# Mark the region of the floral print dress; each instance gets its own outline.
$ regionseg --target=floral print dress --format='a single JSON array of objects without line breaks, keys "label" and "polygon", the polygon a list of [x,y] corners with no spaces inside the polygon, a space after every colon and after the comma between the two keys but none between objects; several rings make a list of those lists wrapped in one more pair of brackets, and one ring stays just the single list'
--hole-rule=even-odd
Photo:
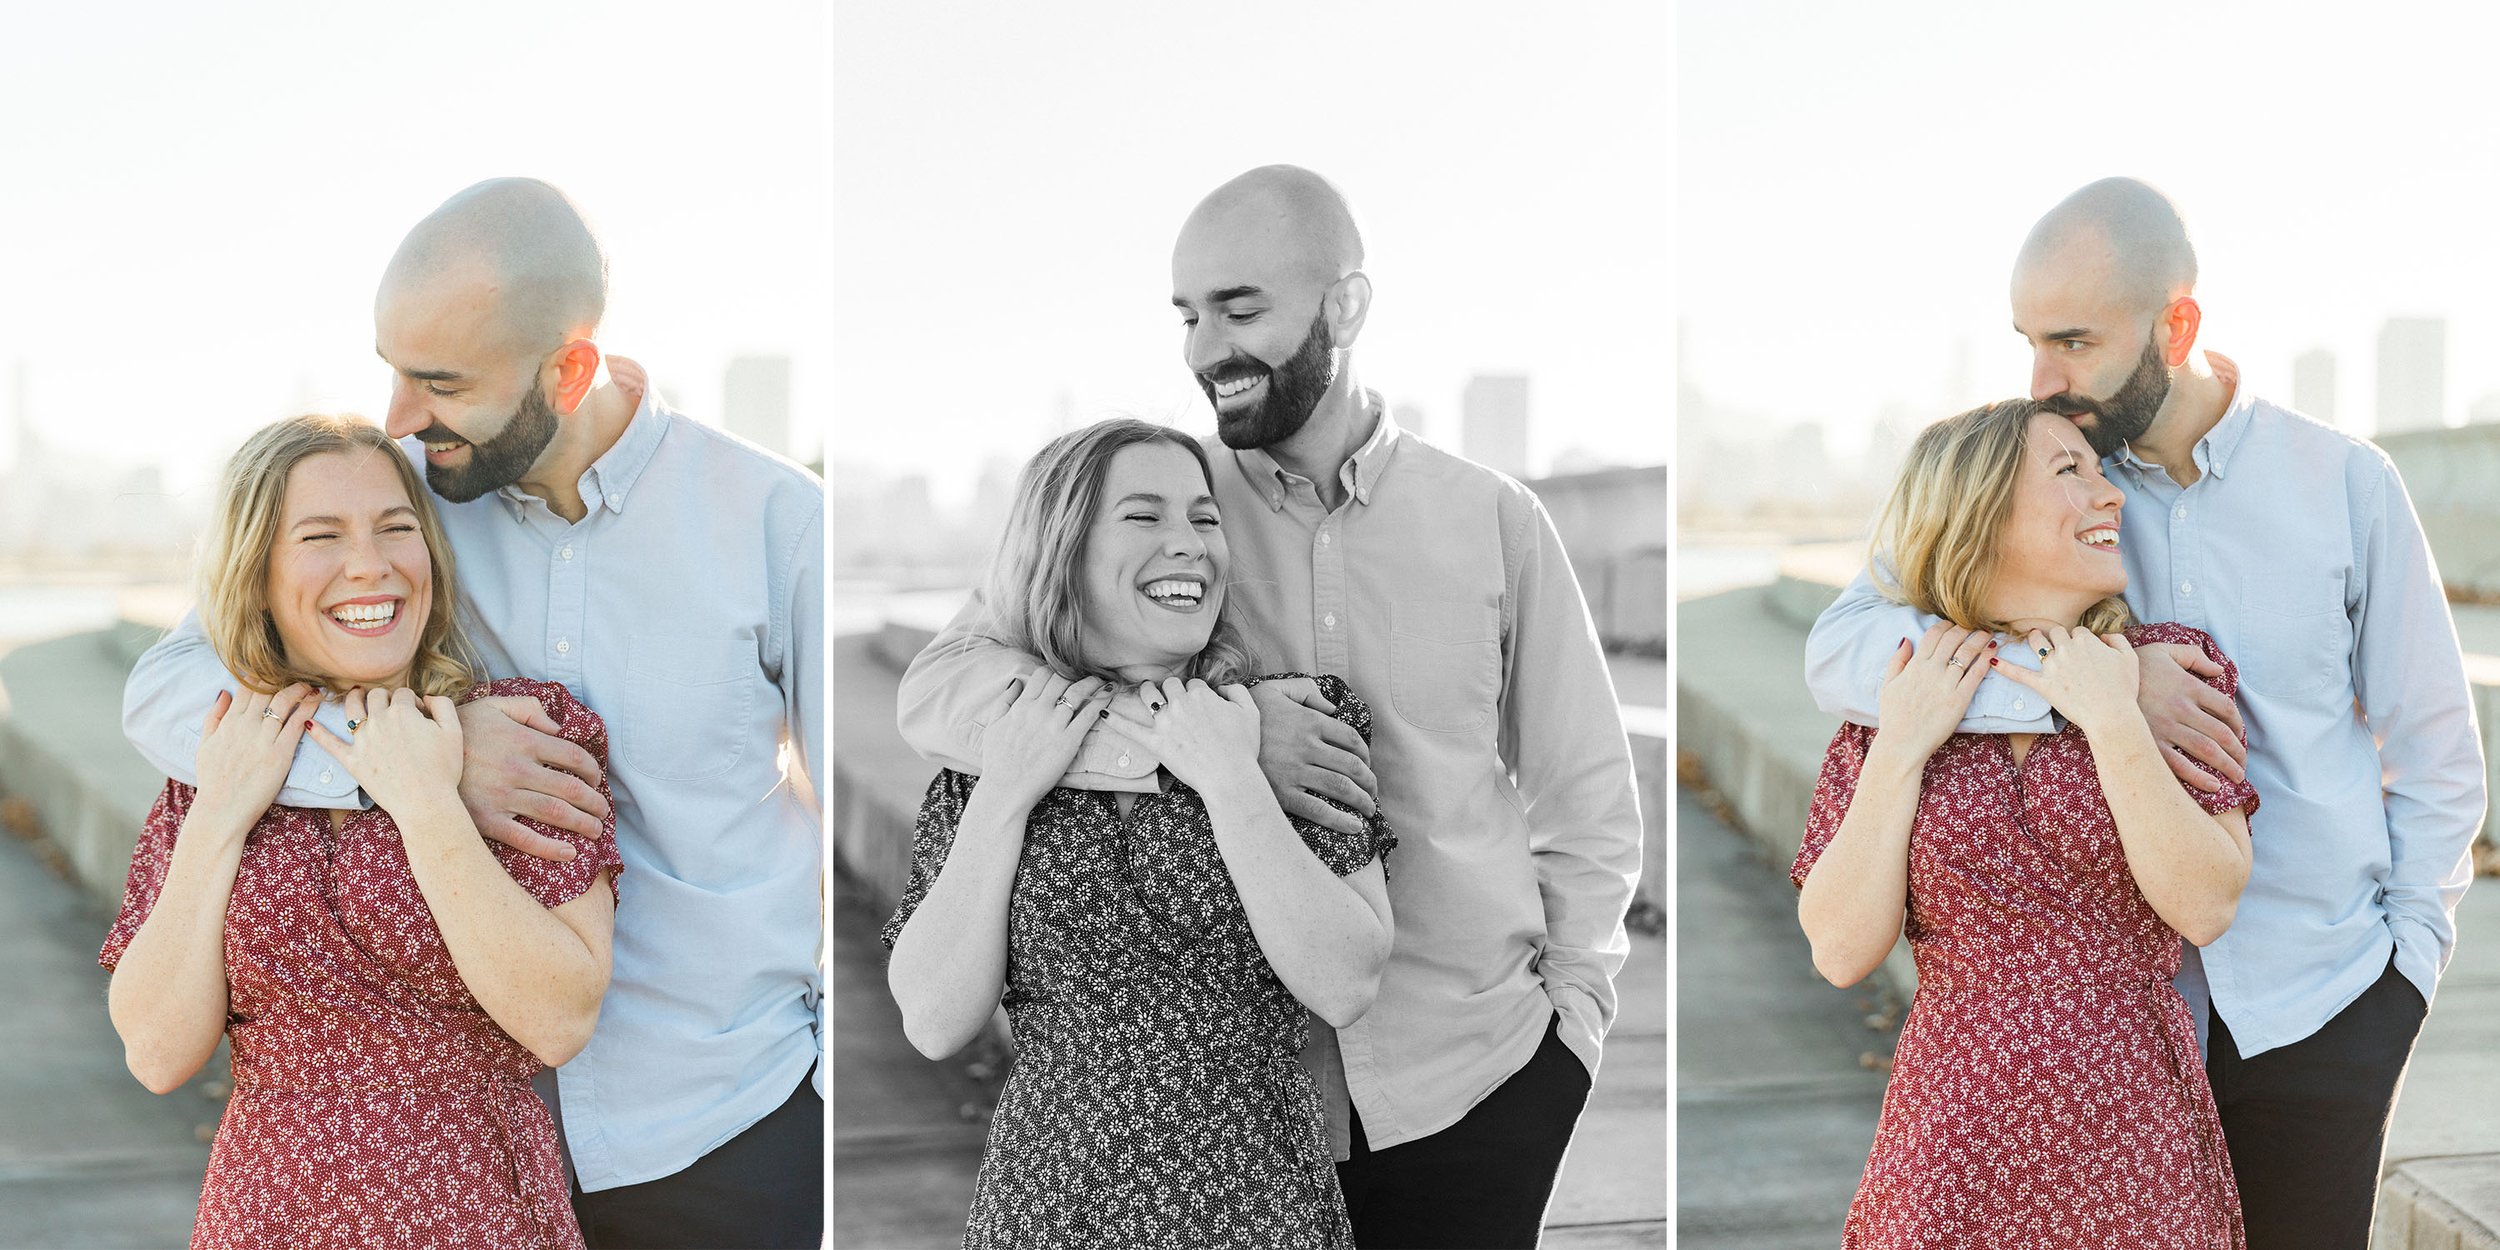
[{"label": "floral print dress", "polygon": [[[1262,957],[1198,793],[1173,779],[1161,793],[1140,795],[1124,821],[1111,794],[1056,788],[1031,811],[1010,901],[1004,1002],[1018,1054],[992,1121],[964,1241],[966,1247],[1170,1248],[1271,1247],[1281,1250],[1351,1250],[1353,1243],[1313,1084],[1298,1060],[1309,1014]],[[976,779],[950,770],[934,779],[918,818],[914,865],[905,896],[882,936],[889,948],[939,875]],[[1396,841],[1378,819],[1353,838],[1296,820],[1304,844],[1340,877],[1386,856]],[[1316,679],[1343,719],[1369,739],[1369,710],[1335,676]]]},{"label": "floral print dress", "polygon": [[[2244,1250],[2236,1187],[2188,1009],[2170,982],[2181,966],[2181,939],[2148,905],[2134,882],[2084,734],[2070,725],[2038,737],[2018,765],[2005,735],[1953,735],[1926,763],[1912,835],[1906,927],[1919,982],[1898,1046],[1872,1152],[1844,1228],[1845,1247],[1908,1250],[2048,1248],[2130,1250]],[[1791,879],[1800,887],[1843,819],[1875,731],[1849,724],[1831,742]],[[2236,671],[2201,631],[2169,623],[2129,630],[2130,641],[2196,644],[2224,666],[2215,688],[2235,694]],[[2258,805],[2247,783],[2227,783],[2218,795],[2188,790],[2210,812]]]},{"label": "floral print dress", "polygon": [[[467,991],[417,886],[398,829],[379,808],[356,812],[334,833],[326,810],[272,806],[249,834],[228,907],[224,939],[234,1088],[215,1138],[191,1241],[194,1250],[576,1250],[584,1244],[571,1209],[553,1122],[529,1084],[541,1063],[493,1022]],[[114,969],[160,895],[194,787],[169,780],[136,847],[121,909],[99,958]],[[549,908],[583,895],[601,872],[621,873],[612,820],[594,841],[531,823],[532,828],[574,844],[575,860],[545,862],[495,844],[492,850],[517,882]],[[536,696],[567,737],[606,766],[606,735],[600,720],[556,683],[512,679],[474,688],[463,698]]]}]

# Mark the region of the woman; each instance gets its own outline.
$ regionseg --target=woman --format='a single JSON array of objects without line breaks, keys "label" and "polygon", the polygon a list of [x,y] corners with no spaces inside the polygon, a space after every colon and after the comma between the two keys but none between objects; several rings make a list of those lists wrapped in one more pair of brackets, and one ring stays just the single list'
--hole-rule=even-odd
[{"label": "woman", "polygon": [[[2024,400],[1981,408],[1930,426],[1914,444],[1878,531],[1894,571],[1890,594],[1944,620],[1894,655],[1880,699],[1881,731],[1845,725],[1831,745],[1792,876],[1818,971],[1843,986],[1871,972],[1906,931],[1919,974],[1869,1162],[1845,1227],[1849,1247],[2108,1246],[2239,1250],[2244,1245],[2235,1186],[2189,1013],[2170,981],[2181,965],[2180,938],[2207,944],[2227,928],[2250,865],[2248,818],[2257,796],[2242,782],[2205,796],[2173,778],[2136,707],[2136,643],[2199,645],[2222,669],[2214,685],[2232,694],[2237,674],[2202,632],[2175,625],[2128,627],[2117,525],[2121,499],[2068,421]],[[1955,734],[1981,674],[1995,664],[2000,634],[2038,651],[2039,673],[2008,664],[1995,669],[2041,693],[2064,719],[2055,734]]]},{"label": "woman", "polygon": [[[901,906],[883,933],[893,953],[888,978],[915,1046],[936,1059],[970,1042],[1003,1000],[1019,1053],[992,1123],[964,1243],[969,1247],[1351,1247],[1351,1237],[1311,1082],[1297,1061],[1310,1011],[1341,1027],[1368,1009],[1391,938],[1382,860],[1394,841],[1377,821],[1352,839],[1284,816],[1257,767],[1258,715],[1242,682],[1249,663],[1224,613],[1227,553],[1203,452],[1182,434],[1141,422],[1115,419],[1055,439],[1023,471],[988,591],[1003,639],[1046,664],[999,696],[982,737],[980,778],[945,771],[933,782],[919,817],[914,868]],[[1110,794],[1055,788],[1087,730],[1106,716],[1160,760],[1169,775],[1158,792]],[[1368,735],[1368,714],[1336,678],[1318,679],[1343,718]],[[1111,706],[1114,691],[1135,686],[1148,712]]]},{"label": "woman", "polygon": [[[521,680],[476,686],[454,618],[452,555],[409,461],[376,426],[350,417],[299,417],[259,430],[228,463],[203,555],[199,611],[209,637],[245,692],[219,696],[204,721],[196,787],[168,781],[135,851],[122,909],[100,957],[113,976],[108,1005],[134,1075],[160,1094],[182,1085],[229,1035],[235,1087],[215,1140],[191,1243],[193,1247],[580,1247],[550,1118],[529,1084],[542,1064],[562,1064],[588,1040],[608,978],[617,856],[612,835],[573,840],[577,857],[563,863],[534,859],[482,840],[455,792],[463,755],[453,696],[528,695],[604,766],[604,728],[559,685]],[[308,732],[340,761],[377,805],[359,813],[272,806],[301,736]],[[321,699],[342,699],[351,737],[343,741],[309,719]]]}]

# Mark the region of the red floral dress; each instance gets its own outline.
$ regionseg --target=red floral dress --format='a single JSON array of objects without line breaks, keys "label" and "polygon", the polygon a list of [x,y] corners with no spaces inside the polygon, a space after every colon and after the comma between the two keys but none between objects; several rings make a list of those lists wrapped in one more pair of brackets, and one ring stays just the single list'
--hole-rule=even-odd
[{"label": "red floral dress", "polygon": [[[541,1064],[488,1017],[465,988],[413,876],[396,824],[380,809],[355,812],[335,834],[324,810],[272,806],[249,834],[228,908],[224,939],[234,1088],[215,1140],[190,1244],[195,1248],[577,1250],[584,1244],[571,1210],[552,1121],[529,1083]],[[122,908],[99,957],[108,971],[116,965],[158,898],[194,787],[169,780],[134,852]],[[602,871],[621,872],[612,821],[595,842],[532,824],[578,849],[570,862],[541,861],[496,844],[492,850],[515,879],[550,908],[582,895]],[[515,679],[475,688],[465,697],[535,695],[574,743],[606,765],[604,725],[558,684]]]},{"label": "red floral dress", "polygon": [[[1845,1247],[2241,1250],[2245,1245],[2235,1184],[2188,1009],[2170,982],[2181,966],[2181,942],[2136,889],[2083,732],[2071,726],[2039,736],[2018,766],[2005,735],[1953,735],[1926,763],[1911,841],[1906,931],[1919,982],[1897,1049],[1873,1148],[1844,1229]],[[1791,879],[1800,885],[1841,824],[1875,731],[1850,724],[1831,743]],[[2131,641],[2196,644],[2225,667],[2214,686],[2234,695],[2237,673],[2201,631],[2168,623],[2129,630]],[[2209,812],[2257,805],[2246,783],[2227,783],[2219,795],[2190,791]]]}]

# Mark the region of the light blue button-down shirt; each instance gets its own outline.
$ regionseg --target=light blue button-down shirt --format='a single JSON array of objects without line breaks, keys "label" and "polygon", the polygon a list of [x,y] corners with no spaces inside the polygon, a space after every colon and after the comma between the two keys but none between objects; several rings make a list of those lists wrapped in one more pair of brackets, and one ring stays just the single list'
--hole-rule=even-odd
[{"label": "light blue button-down shirt", "polygon": [[[607,722],[618,844],[624,863],[610,987],[589,1046],[558,1071],[566,1143],[583,1188],[598,1191],[677,1173],[782,1104],[814,1067],[822,1094],[821,814],[808,778],[824,778],[823,483],[803,470],[667,409],[632,362],[610,358],[613,377],[644,394],[623,436],[578,481],[587,514],[569,525],[537,498],[510,487],[461,505],[436,500],[454,549],[469,634],[492,675],[561,681]],[[200,718],[215,690],[234,686],[193,620],[142,657],[126,688],[125,729],[142,754],[173,777],[193,781]],[[278,801],[311,808],[363,806],[352,778],[307,738]],[[335,705],[319,716],[343,734]]]},{"label": "light blue button-down shirt", "polygon": [[[2309,1037],[2376,981],[2391,960],[2428,1002],[2455,944],[2454,912],[2471,878],[2470,847],[2486,811],[2485,770],[2460,648],[2431,552],[2392,462],[2375,446],[2247,393],[2228,359],[2207,355],[2233,395],[2223,417],[2192,450],[2199,477],[2186,488],[2124,447],[2104,461],[2105,473],[2125,494],[2121,531],[2130,607],[2145,622],[2177,621],[2208,632],[2240,669],[2239,703],[2249,734],[2248,774],[2261,799],[2251,823],[2254,867],[2229,931],[2202,951],[2190,946],[2178,988],[2201,1013],[2208,994],[2244,1057]],[[1882,598],[1863,572],[1817,623],[1808,645],[1807,679],[1820,706],[1843,719],[1872,725],[1889,652],[1933,620]],[[2047,732],[2050,711],[2033,692],[1993,674],[1981,683],[1963,732]],[[2035,668],[2036,658],[2010,647],[2001,659]]]}]

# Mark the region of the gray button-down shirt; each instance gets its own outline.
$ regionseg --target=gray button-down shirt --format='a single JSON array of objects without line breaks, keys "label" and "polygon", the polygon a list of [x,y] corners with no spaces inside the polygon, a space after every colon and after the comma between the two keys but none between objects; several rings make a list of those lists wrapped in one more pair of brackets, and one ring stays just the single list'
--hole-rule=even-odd
[{"label": "gray button-down shirt", "polygon": [[[2130,608],[2145,622],[2177,621],[2207,631],[2237,666],[2249,742],[2248,772],[2262,803],[2252,820],[2253,869],[2229,931],[2201,951],[2191,946],[2178,987],[2200,1011],[2208,993],[2244,1056],[2308,1038],[2377,980],[2391,960],[2428,1002],[2455,943],[2454,911],[2471,878],[2469,849],[2486,811],[2485,770],[2460,648],[2428,544],[2393,465],[2377,447],[2247,393],[2228,359],[2207,353],[2219,377],[2235,389],[2224,416],[2192,450],[2199,477],[2186,488],[2124,447],[2103,464],[2126,498],[2120,525]],[[1933,619],[1883,599],[1863,573],[1814,626],[1806,679],[1826,712],[1872,725],[1886,659],[1902,637],[1917,637]],[[1988,676],[1961,728],[1964,732],[2047,732],[2049,709],[2012,680]],[[2010,647],[2000,659],[2036,668],[2036,658]]]},{"label": "gray button-down shirt", "polygon": [[[822,1058],[821,819],[813,792],[796,774],[823,779],[823,484],[805,471],[667,409],[634,363],[610,357],[611,376],[643,396],[623,436],[579,480],[587,515],[570,525],[537,498],[510,487],[461,505],[435,500],[454,548],[468,632],[492,675],[560,681],[606,720],[622,877],[610,987],[591,1043],[558,1072],[566,1143],[584,1189],[601,1190],[677,1173],[783,1103]],[[125,729],[142,754],[173,777],[193,780],[201,713],[216,690],[234,685],[193,621],[142,657],[126,690]],[[307,738],[278,801],[311,808],[362,806],[352,778]],[[335,705],[318,715],[344,734]]]},{"label": "gray button-down shirt", "polygon": [[[1375,431],[1340,471],[1347,498],[1328,511],[1311,481],[1286,472],[1262,451],[1237,452],[1206,440],[1229,554],[1228,601],[1262,670],[1339,674],[1374,709],[1372,753],[1381,807],[1401,842],[1387,863],[1395,942],[1371,1011],[1332,1038],[1316,1029],[1314,1063],[1334,1097],[1334,1127],[1342,1133],[1348,1092],[1374,1149],[1411,1141],[1448,1127],[1528,1061],[1557,1013],[1560,1037],[1593,1073],[1617,1003],[1612,980],[1629,953],[1624,917],[1639,873],[1641,828],[1629,751],[1602,651],[1564,550],[1540,503],[1519,483],[1406,435],[1368,393]],[[1008,676],[1032,665],[984,636],[978,599],[913,664],[902,687],[901,729],[917,750],[948,767],[978,771],[980,714]],[[1108,744],[1079,756],[1082,764],[1126,749]],[[1154,766],[1132,750],[1128,770]]]}]

